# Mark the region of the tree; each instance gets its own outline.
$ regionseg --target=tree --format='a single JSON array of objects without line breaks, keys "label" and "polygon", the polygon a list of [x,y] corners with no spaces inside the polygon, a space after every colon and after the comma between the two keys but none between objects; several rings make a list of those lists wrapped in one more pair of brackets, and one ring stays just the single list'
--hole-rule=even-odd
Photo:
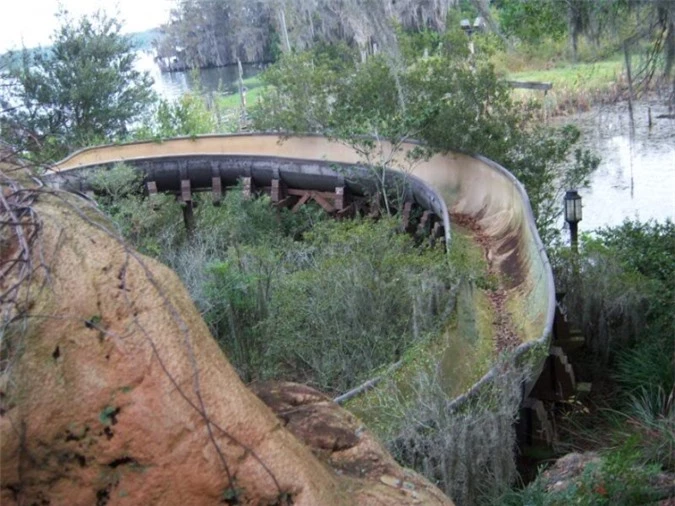
[{"label": "tree", "polygon": [[134,69],[135,56],[131,40],[120,34],[121,22],[100,11],[90,17],[83,17],[74,22],[64,10],[58,14],[61,24],[52,36],[52,47],[32,52],[24,49],[2,76],[3,85],[0,98],[0,126],[4,139],[17,147],[35,153],[42,150],[41,157],[47,159],[62,156],[71,150],[93,142],[109,141],[126,135],[132,123],[138,120],[155,97],[151,87],[153,82],[147,73],[142,73]]},{"label": "tree", "polygon": [[254,62],[267,61],[273,58],[277,39],[271,19],[271,11],[268,4],[260,0],[229,0],[225,2],[209,0],[182,0],[171,12],[170,20],[162,29],[164,37],[156,43],[159,65],[166,70],[178,70],[222,66],[236,63],[238,58],[244,62]]},{"label": "tree", "polygon": [[363,54],[396,50],[394,22],[404,28],[415,31],[426,29],[443,30],[448,10],[456,0],[346,0],[338,3],[333,0],[229,0],[223,3],[210,0],[182,0],[172,12],[170,21],[163,29],[165,36],[157,45],[160,64],[165,69],[180,69],[235,64],[238,57],[243,62],[255,62],[275,60],[282,47],[284,52],[301,51],[312,47],[317,43],[330,43],[345,42],[360,49]]},{"label": "tree", "polygon": [[[423,142],[430,152],[458,151],[485,155],[511,170],[524,185],[528,193],[541,235],[548,243],[555,235],[563,190],[570,187],[582,187],[599,161],[588,151],[578,147],[579,131],[571,125],[556,128],[543,126],[534,119],[534,106],[513,101],[509,86],[498,79],[492,67],[480,55],[473,65],[452,44],[456,40],[449,29],[438,46],[425,57],[407,60],[399,76],[400,92],[395,73],[384,54],[373,56],[363,63],[345,63],[348,53],[341,60],[317,47],[312,52],[286,55],[263,75],[263,80],[269,85],[259,104],[251,112],[255,128],[262,130],[321,133],[348,143],[355,147],[364,147],[364,135],[390,140],[395,146],[403,140],[414,138]],[[364,162],[371,164],[378,159],[365,156]],[[406,104],[405,108],[400,105],[401,97]],[[374,165],[385,165],[380,159]]]}]

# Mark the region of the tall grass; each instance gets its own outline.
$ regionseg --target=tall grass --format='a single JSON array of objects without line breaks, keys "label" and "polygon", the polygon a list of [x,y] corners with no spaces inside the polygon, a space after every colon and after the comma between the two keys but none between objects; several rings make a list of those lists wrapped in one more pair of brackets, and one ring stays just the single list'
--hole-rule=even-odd
[{"label": "tall grass", "polygon": [[395,390],[389,390],[381,401],[387,403],[397,422],[385,440],[390,450],[400,462],[421,472],[440,487],[459,505],[466,505],[486,503],[503,494],[514,481],[517,475],[515,464],[516,439],[514,426],[521,400],[521,386],[524,379],[523,373],[505,357],[496,365],[501,371],[494,382],[482,391],[480,396],[458,410],[448,409],[451,399],[434,371],[420,371],[410,386],[413,392],[409,395],[403,395]]}]

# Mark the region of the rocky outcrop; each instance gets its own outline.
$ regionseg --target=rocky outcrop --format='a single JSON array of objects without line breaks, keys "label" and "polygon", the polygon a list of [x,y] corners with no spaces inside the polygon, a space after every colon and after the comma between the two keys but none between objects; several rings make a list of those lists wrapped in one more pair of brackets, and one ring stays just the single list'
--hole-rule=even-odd
[{"label": "rocky outcrop", "polygon": [[[3,261],[18,258],[31,268],[14,297],[3,297],[3,366],[0,384],[1,504],[124,505],[300,504],[307,505],[357,504],[452,504],[435,487],[414,473],[400,469],[356,419],[317,392],[295,385],[257,390],[278,416],[244,386],[218,347],[177,277],[166,267],[129,249],[111,234],[104,219],[85,201],[66,194],[43,193],[30,206],[38,221],[22,228],[40,227],[30,244],[30,263],[20,257],[25,245],[14,220],[28,220],[24,205],[17,207],[12,219],[5,219],[17,189],[3,186],[3,223],[14,223],[3,231]],[[4,262],[0,293],[6,294],[19,278],[20,269],[6,269]]]},{"label": "rocky outcrop", "polygon": [[428,482],[418,474],[400,467],[358,418],[336,404],[328,397],[307,386],[288,382],[280,383],[253,384],[252,391],[270,407],[288,431],[309,447],[318,459],[341,476],[369,484],[356,490],[354,499],[359,504],[435,504],[444,500],[441,492],[428,486]]}]

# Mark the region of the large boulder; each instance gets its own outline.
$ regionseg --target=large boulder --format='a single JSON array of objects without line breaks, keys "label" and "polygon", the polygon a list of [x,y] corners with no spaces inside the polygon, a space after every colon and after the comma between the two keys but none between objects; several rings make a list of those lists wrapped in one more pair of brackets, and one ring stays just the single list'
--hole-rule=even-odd
[{"label": "large boulder", "polygon": [[[2,375],[0,379],[1,504],[122,505],[302,504],[307,505],[357,504],[452,504],[436,487],[412,472],[401,469],[356,419],[317,392],[293,385],[269,386],[257,393],[276,410],[278,417],[241,382],[212,337],[177,276],[165,266],[130,249],[110,232],[108,224],[87,201],[67,194],[46,192],[29,201],[3,174],[1,291],[2,295]],[[21,257],[28,246],[31,255]],[[19,281],[20,290],[11,289]]]}]

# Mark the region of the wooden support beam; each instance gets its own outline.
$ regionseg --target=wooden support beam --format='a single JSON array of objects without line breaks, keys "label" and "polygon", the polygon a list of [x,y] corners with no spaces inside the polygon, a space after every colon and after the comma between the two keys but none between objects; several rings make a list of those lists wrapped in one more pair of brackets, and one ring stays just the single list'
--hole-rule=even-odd
[{"label": "wooden support beam", "polygon": [[212,199],[213,205],[218,206],[220,205],[223,197],[222,182],[221,178],[218,176],[213,176],[212,179]]},{"label": "wooden support beam", "polygon": [[518,431],[521,436],[521,441],[524,445],[529,447],[536,446],[550,446],[555,438],[555,430],[544,405],[539,399],[527,398],[522,402]]},{"label": "wooden support beam", "polygon": [[158,193],[156,181],[148,181],[146,184],[147,191],[149,196],[155,195]]},{"label": "wooden support beam", "polygon": [[308,190],[289,188],[286,190],[286,194],[289,195],[302,197],[304,195],[308,192],[321,196],[322,198],[334,200],[335,196],[335,192],[327,192],[312,190]]},{"label": "wooden support beam", "polygon": [[358,209],[358,205],[355,201],[345,207],[337,211],[336,216],[338,218],[346,218],[355,216]]},{"label": "wooden support beam", "polygon": [[537,398],[546,401],[561,402],[567,400],[575,394],[576,390],[576,381],[573,369],[561,347],[551,346],[549,353],[541,373],[533,389],[531,394]]},{"label": "wooden support beam", "polygon": [[189,179],[181,179],[181,193],[180,195],[182,202],[187,203],[192,201],[191,187]]},{"label": "wooden support beam", "polygon": [[293,196],[288,196],[273,205],[278,209],[290,207],[293,204],[298,201],[297,197]]},{"label": "wooden support beam", "polygon": [[188,239],[192,239],[194,231],[195,224],[193,208],[193,201],[186,201],[182,207],[184,223],[187,233]]},{"label": "wooden support beam", "polygon": [[432,230],[432,234],[431,234],[434,239],[438,239],[442,237],[444,234],[444,228],[441,222],[440,221],[436,221],[433,226]]},{"label": "wooden support beam", "polygon": [[243,197],[246,201],[247,200],[253,197],[254,188],[254,184],[252,178],[253,177],[244,177],[243,179],[242,177],[243,185]]},{"label": "wooden support beam", "polygon": [[381,212],[380,204],[381,196],[379,192],[370,200],[371,206],[370,210],[368,214],[368,218],[376,218],[380,216]]},{"label": "wooden support beam", "polygon": [[324,197],[321,192],[316,192],[312,191],[310,197],[315,201],[329,214],[335,213],[336,209],[329,201],[329,200]]},{"label": "wooden support beam", "polygon": [[432,218],[432,213],[426,209],[423,213],[417,228],[417,234],[424,236],[427,236],[427,231],[430,227],[430,222]]},{"label": "wooden support beam", "polygon": [[310,192],[305,192],[298,201],[292,208],[292,212],[297,212],[310,198]]},{"label": "wooden support beam", "polygon": [[270,193],[272,202],[276,204],[285,198],[285,191],[284,184],[280,180],[275,178],[271,183],[272,184]]},{"label": "wooden support beam", "polygon": [[412,209],[412,201],[406,201],[403,206],[403,209],[401,215],[401,220],[403,232],[410,232],[410,220]]}]

